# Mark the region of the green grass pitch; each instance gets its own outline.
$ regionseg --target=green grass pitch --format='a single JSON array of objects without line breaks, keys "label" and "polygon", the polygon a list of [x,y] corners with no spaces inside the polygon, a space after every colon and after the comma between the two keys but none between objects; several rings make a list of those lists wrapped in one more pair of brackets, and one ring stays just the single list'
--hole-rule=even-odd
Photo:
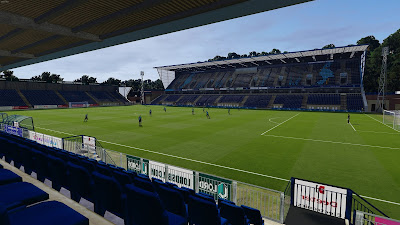
[{"label": "green grass pitch", "polygon": [[[339,113],[232,109],[229,116],[227,109],[208,109],[211,119],[207,119],[201,108],[195,108],[195,115],[192,115],[192,108],[168,107],[165,113],[162,106],[126,106],[115,107],[21,111],[8,114],[20,114],[33,117],[36,131],[55,136],[64,137],[68,135],[51,131],[52,130],[78,135],[83,134],[93,136],[100,140],[105,148],[174,165],[278,190],[283,191],[288,182],[242,171],[246,171],[286,179],[294,177],[350,188],[362,195],[400,203],[400,133],[373,119],[381,120],[378,115],[350,114],[353,127],[347,123],[347,113]],[[393,218],[400,219],[400,205],[368,200]],[[149,152],[120,146],[125,145],[153,151]],[[143,127],[138,126],[138,115],[143,117]],[[175,158],[168,155],[197,160],[198,162]],[[89,116],[89,123],[82,122],[87,112]],[[219,165],[224,167],[201,163],[199,161]],[[150,108],[153,113],[149,115]]]}]

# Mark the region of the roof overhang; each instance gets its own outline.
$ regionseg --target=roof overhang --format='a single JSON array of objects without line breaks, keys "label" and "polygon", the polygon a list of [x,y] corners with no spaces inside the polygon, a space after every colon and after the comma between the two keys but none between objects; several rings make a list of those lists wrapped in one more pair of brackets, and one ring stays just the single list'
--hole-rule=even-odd
[{"label": "roof overhang", "polygon": [[329,56],[334,55],[349,53],[353,55],[358,52],[362,52],[367,51],[368,45],[356,45],[352,46],[339,47],[326,49],[317,49],[305,51],[291,52],[287,53],[266,55],[253,57],[241,58],[230,59],[226,60],[214,61],[208,61],[204,62],[183,64],[167,66],[155,67],[156,69],[163,70],[171,71],[193,69],[198,69],[213,66],[225,66],[238,64],[249,63],[257,64],[263,62],[277,60],[281,63],[286,59],[294,59],[299,63],[301,58],[310,57],[329,55]]},{"label": "roof overhang", "polygon": [[10,1],[1,4],[0,17],[0,71],[90,51],[169,33],[262,12],[305,2],[313,0],[207,0],[197,1],[173,0],[117,1],[99,0],[95,1],[79,0],[55,0],[53,1],[44,1],[39,4],[35,1],[27,1],[22,4],[17,4],[18,1]]}]

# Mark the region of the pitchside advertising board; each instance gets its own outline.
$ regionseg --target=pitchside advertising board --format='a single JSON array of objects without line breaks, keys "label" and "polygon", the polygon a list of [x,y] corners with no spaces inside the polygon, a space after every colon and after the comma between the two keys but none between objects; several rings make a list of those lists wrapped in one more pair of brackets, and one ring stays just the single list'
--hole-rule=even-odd
[{"label": "pitchside advertising board", "polygon": [[30,131],[28,131],[29,135],[29,139],[34,141],[40,144],[47,145],[45,146],[53,147],[57,148],[62,149],[62,144],[63,142],[61,138],[51,136],[36,132]]},{"label": "pitchside advertising board", "polygon": [[95,151],[96,149],[96,138],[87,136],[83,136],[82,139],[84,149],[85,147],[88,151],[89,150]]},{"label": "pitchside advertising board", "polygon": [[148,175],[148,162],[150,161],[143,159],[142,161],[140,157],[129,156],[127,154],[127,170],[134,171],[137,173]]},{"label": "pitchside advertising board", "polygon": [[335,187],[323,184],[316,183],[304,180],[294,179],[294,188],[292,191],[293,199],[293,205],[300,208],[304,208],[313,211],[332,216],[339,218],[345,219],[347,202],[349,196],[348,195],[348,190],[343,188]]},{"label": "pitchside advertising board", "polygon": [[5,132],[13,135],[22,137],[23,135],[23,130],[20,128],[7,125],[5,125]]},{"label": "pitchside advertising board", "polygon": [[205,193],[214,196],[215,199],[220,198],[224,199],[231,200],[232,196],[231,190],[232,182],[231,180],[227,180],[222,178],[206,174],[200,173],[199,174],[199,192]]}]

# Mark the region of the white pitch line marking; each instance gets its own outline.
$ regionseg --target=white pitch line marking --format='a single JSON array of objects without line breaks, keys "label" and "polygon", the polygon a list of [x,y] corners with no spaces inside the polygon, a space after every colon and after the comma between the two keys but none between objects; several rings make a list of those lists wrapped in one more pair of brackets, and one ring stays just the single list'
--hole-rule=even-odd
[{"label": "white pitch line marking", "polygon": [[294,137],[282,136],[274,135],[270,135],[269,136],[268,134],[263,136],[267,136],[280,138],[291,139],[300,140],[311,141],[318,142],[331,143],[335,144],[352,145],[356,146],[369,147],[380,148],[389,149],[400,150],[400,148],[391,147],[379,146],[370,145],[364,144],[348,143],[344,142],[330,141],[324,140],[312,139],[304,138]]},{"label": "white pitch line marking", "polygon": [[356,132],[366,132],[370,133],[383,134],[389,134],[400,135],[398,133],[384,132],[370,131],[363,131],[359,130]]},{"label": "white pitch line marking", "polygon": [[277,124],[279,123],[271,120],[273,119],[279,118],[281,117],[273,117],[275,118],[271,118],[270,117],[269,122]]},{"label": "white pitch line marking", "polygon": [[386,124],[385,124],[382,122],[372,117],[367,114],[363,114],[373,119],[374,120],[375,120],[380,123],[396,131],[396,132],[400,132],[399,130],[397,130],[390,126]]},{"label": "white pitch line marking", "polygon": [[353,129],[355,132],[356,130],[352,124],[351,123],[350,121],[349,123]]},{"label": "white pitch line marking", "polygon": [[[105,141],[101,141],[103,142],[121,146],[124,147],[130,148],[157,154],[168,156],[170,157],[182,159],[199,163],[213,166],[228,169],[237,171],[250,174],[262,176],[282,181],[288,182],[290,180],[286,179],[257,173],[229,167],[224,166],[205,162],[200,161],[172,155],[167,154],[148,150],[134,147],[115,143]],[[393,202],[376,198],[360,195],[361,197],[366,198],[391,204],[400,205],[400,203]],[[75,134],[71,134],[59,131],[49,129],[45,128],[37,127],[37,128],[45,130],[47,130],[58,133],[61,133],[74,136],[73,135]]]},{"label": "white pitch line marking", "polygon": [[297,114],[284,121],[283,122],[278,124],[272,128],[262,133],[261,135],[263,135],[268,132],[283,124],[288,121],[295,117],[299,114],[301,113],[297,113]]}]

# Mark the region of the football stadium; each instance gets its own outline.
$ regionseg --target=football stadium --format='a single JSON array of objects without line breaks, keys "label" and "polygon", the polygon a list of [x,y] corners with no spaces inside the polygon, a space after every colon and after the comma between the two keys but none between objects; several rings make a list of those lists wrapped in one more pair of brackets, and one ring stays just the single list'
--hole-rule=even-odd
[{"label": "football stadium", "polygon": [[[132,97],[133,85],[85,84],[82,78],[79,82],[51,81],[29,79],[11,80],[4,76],[0,81],[0,224],[49,224],[82,225],[87,224],[164,225],[213,225],[310,224],[395,225],[400,223],[400,93],[387,88],[387,69],[400,54],[386,46],[380,46],[378,56],[371,52],[371,43],[297,51],[256,54],[182,64],[154,66],[164,87],[162,91],[146,90],[142,74],[137,90]],[[4,1],[0,5],[0,70],[5,74],[11,69],[204,25],[308,2],[304,0],[271,1],[267,0],[225,0],[177,1],[120,1],[117,5],[107,1],[45,1],[41,3]],[[366,93],[366,71],[370,71],[367,57],[375,57],[379,63],[379,78],[376,82],[377,93]]]}]

